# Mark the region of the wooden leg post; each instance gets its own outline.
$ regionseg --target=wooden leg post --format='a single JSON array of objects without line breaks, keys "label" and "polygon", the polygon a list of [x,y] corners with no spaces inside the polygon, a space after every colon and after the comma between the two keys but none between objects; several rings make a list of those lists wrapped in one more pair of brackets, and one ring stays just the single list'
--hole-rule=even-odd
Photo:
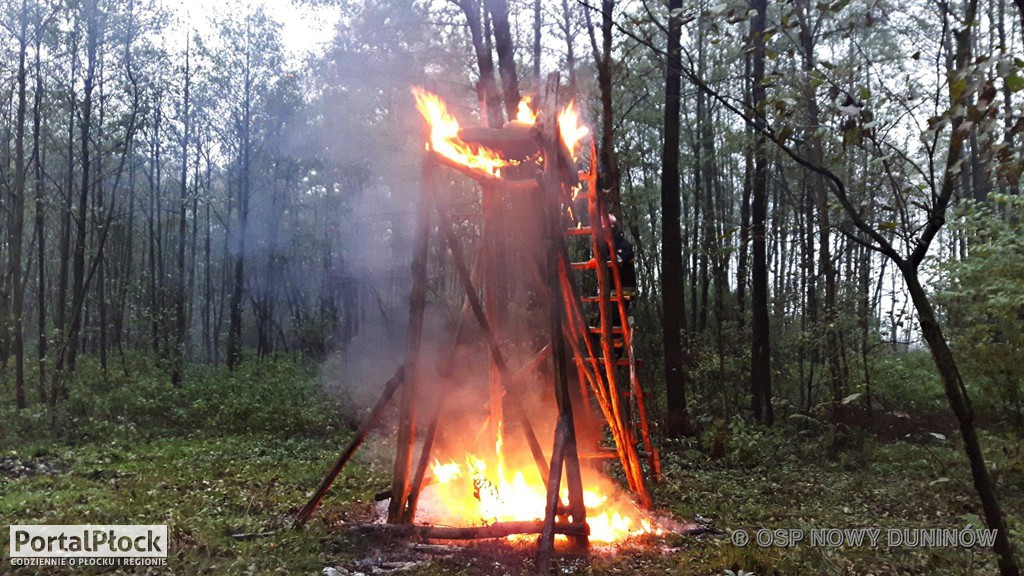
[{"label": "wooden leg post", "polygon": [[439,219],[439,226],[447,241],[461,282],[468,298],[472,309],[485,336],[491,355],[501,374],[501,381],[512,411],[522,427],[532,454],[543,479],[548,477],[549,469],[538,440],[533,430],[524,406],[513,383],[514,379],[508,367],[500,347],[472,283],[465,261],[461,245],[458,241],[445,208],[439,201],[437,207]]},{"label": "wooden leg post", "polygon": [[[563,464],[565,468],[569,501],[568,508],[573,523],[586,522],[586,512],[583,502],[582,484],[566,364],[567,349],[563,326],[563,298],[551,297],[548,317],[554,368],[554,391],[559,413],[552,453],[552,464],[549,478],[544,523],[538,546],[537,564],[539,573],[546,576],[550,570]],[[553,296],[561,294],[560,275],[557,268],[563,246],[560,209],[562,180],[558,161],[561,145],[557,124],[549,120],[542,135],[544,145],[545,169],[541,178],[542,204],[548,263],[546,267],[549,293]],[[545,117],[553,121],[557,104],[558,74],[550,74],[547,80],[545,95]],[[588,545],[588,537],[584,535],[572,538],[574,546],[583,547]]]},{"label": "wooden leg post", "polygon": [[413,286],[410,301],[410,310],[405,355],[406,384],[403,388],[400,400],[400,418],[393,474],[392,495],[388,515],[388,523],[408,524],[413,520],[408,515],[408,499],[410,487],[410,471],[415,440],[416,402],[419,353],[424,321],[424,313],[427,287],[426,283],[427,261],[429,253],[430,201],[435,163],[431,153],[427,153],[422,163],[421,176],[422,193],[419,201],[415,239],[415,247],[412,265]]},{"label": "wooden leg post", "polygon": [[317,509],[336,478],[357,450],[377,421],[394,394],[404,379],[403,368],[400,367],[386,384],[380,398],[374,408],[360,427],[353,438],[322,478],[317,489],[313,495],[296,516],[293,526],[297,529],[305,525]]}]

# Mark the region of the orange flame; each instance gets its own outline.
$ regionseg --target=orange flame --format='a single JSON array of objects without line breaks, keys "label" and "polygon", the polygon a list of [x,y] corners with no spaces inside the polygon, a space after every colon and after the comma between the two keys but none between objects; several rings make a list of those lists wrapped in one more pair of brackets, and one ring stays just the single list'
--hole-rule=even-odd
[{"label": "orange flame", "polygon": [[[464,466],[453,460],[443,463],[435,458],[432,468],[436,483],[429,488],[443,509],[431,511],[444,521],[469,525],[490,524],[496,522],[539,520],[543,518],[546,504],[546,488],[539,474],[535,469],[527,467],[521,470],[509,470],[503,451],[502,431],[499,423],[494,466],[489,466],[487,461],[473,454],[466,454]],[[616,490],[611,483],[585,478],[583,498],[590,530],[590,540],[599,543],[611,543],[642,534],[660,534],[661,532],[641,510],[623,500],[610,499],[608,494]],[[563,504],[567,506],[568,494],[565,488],[560,493]],[[509,540],[520,540],[523,536],[511,536]]]},{"label": "orange flame", "polygon": [[438,482],[447,483],[457,478],[461,475],[461,470],[457,463],[452,462],[445,464],[441,464],[440,461],[435,458],[434,464],[431,467],[434,475]]},{"label": "orange flame", "polygon": [[576,110],[574,101],[571,101],[567,107],[559,114],[558,123],[562,139],[566,146],[575,158],[578,148],[582,141],[589,133],[589,129],[581,123],[579,114]]},{"label": "orange flame", "polygon": [[431,132],[427,148],[455,163],[492,176],[500,176],[500,169],[512,163],[504,159],[494,150],[481,146],[468,144],[459,137],[459,123],[448,111],[444,101],[436,95],[420,88],[413,86],[412,91],[417,108],[429,126]]},{"label": "orange flame", "polygon": [[517,108],[516,122],[532,125],[535,124],[538,118],[538,112],[532,109],[532,100],[530,96],[524,96],[520,101]]}]

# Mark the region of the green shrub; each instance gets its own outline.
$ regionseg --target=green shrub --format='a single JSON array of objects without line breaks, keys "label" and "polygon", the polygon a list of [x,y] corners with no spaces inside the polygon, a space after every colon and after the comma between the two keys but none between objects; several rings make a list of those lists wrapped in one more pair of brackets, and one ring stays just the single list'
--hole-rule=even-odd
[{"label": "green shrub", "polygon": [[175,388],[156,362],[145,356],[135,356],[128,361],[128,375],[117,365],[104,372],[93,358],[83,357],[67,382],[68,397],[59,404],[56,416],[52,421],[48,407],[36,404],[21,412],[4,405],[0,427],[0,440],[29,440],[53,429],[54,422],[62,437],[77,442],[104,440],[125,435],[151,437],[208,433],[263,433],[279,435],[324,434],[341,426],[337,403],[324,394],[312,368],[285,356],[263,360],[247,359],[238,371],[201,365],[188,365],[181,386]]},{"label": "green shrub", "polygon": [[915,348],[902,352],[877,356],[871,364],[872,395],[887,409],[906,411],[935,411],[948,409],[942,386],[929,350],[922,348]]}]

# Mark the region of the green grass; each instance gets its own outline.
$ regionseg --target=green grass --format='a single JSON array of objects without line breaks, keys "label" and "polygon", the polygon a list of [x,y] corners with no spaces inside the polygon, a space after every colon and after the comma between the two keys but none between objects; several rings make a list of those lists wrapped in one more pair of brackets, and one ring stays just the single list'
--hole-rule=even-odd
[{"label": "green grass", "polygon": [[[137,574],[320,574],[326,565],[370,573],[373,563],[414,561],[404,575],[450,575],[533,574],[534,546],[483,542],[443,556],[410,551],[405,543],[356,533],[345,527],[373,517],[372,494],[389,484],[391,449],[387,436],[377,433],[345,470],[306,530],[293,531],[289,524],[351,432],[306,369],[283,363],[254,365],[240,374],[196,368],[183,389],[172,389],[157,372],[138,369],[133,377],[110,376],[108,380],[79,381],[60,417],[61,437],[49,436],[45,409],[3,414],[0,460],[45,464],[44,469],[0,477],[0,517],[4,523],[93,524],[168,524],[170,553],[166,569],[138,568]],[[899,442],[880,443],[864,433],[802,432],[785,426],[770,431],[736,422],[717,428],[719,458],[711,458],[711,435],[667,444],[664,450],[664,482],[655,487],[656,506],[665,514],[688,520],[697,514],[713,518],[724,535],[695,537],[671,535],[629,543],[616,549],[595,548],[589,556],[563,555],[556,562],[559,574],[674,574],[723,575],[728,570],[765,575],[844,574],[994,574],[994,555],[984,550],[884,548],[819,548],[803,543],[791,548],[736,547],[729,541],[729,531],[786,528],[947,528],[981,524],[980,508],[956,439],[940,439],[923,432]],[[1024,468],[1019,438],[983,435],[987,458],[999,474],[1002,501],[1014,541],[1024,536]],[[4,531],[0,574],[110,574],[109,569],[40,570],[10,567]],[[238,542],[231,534],[277,531],[269,536]]]},{"label": "green grass", "polygon": [[[1,456],[44,461],[60,472],[0,479],[0,517],[21,523],[74,524],[168,524],[170,554],[166,573],[171,574],[284,573],[316,573],[329,561],[321,540],[329,535],[322,527],[300,532],[284,529],[272,537],[240,542],[231,538],[230,534],[264,532],[286,527],[297,506],[302,504],[345,438],[340,435],[313,439],[252,435],[217,437],[191,437],[135,442],[111,442],[59,448],[47,453],[26,453],[10,449]],[[350,467],[334,486],[324,515],[335,521],[366,513],[366,505],[386,471],[364,463]]]}]

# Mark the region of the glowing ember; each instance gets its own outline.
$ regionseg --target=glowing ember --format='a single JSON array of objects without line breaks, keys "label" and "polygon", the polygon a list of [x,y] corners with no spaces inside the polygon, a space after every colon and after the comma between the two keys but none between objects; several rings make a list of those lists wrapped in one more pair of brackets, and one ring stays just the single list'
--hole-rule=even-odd
[{"label": "glowing ember", "polygon": [[582,141],[589,133],[589,129],[585,126],[581,124],[579,115],[575,108],[575,102],[570,102],[563,112],[559,114],[558,121],[562,139],[566,146],[575,158],[578,148]]},{"label": "glowing ember", "polygon": [[413,87],[412,92],[415,99],[417,108],[430,127],[431,132],[427,148],[455,163],[494,176],[499,176],[501,168],[511,165],[512,162],[504,159],[495,151],[485,147],[466,143],[459,136],[459,123],[448,111],[444,101],[436,95],[417,87]]},{"label": "glowing ember", "polygon": [[517,108],[516,122],[532,125],[536,123],[539,114],[531,107],[532,101],[529,96],[525,96],[520,101]]}]

